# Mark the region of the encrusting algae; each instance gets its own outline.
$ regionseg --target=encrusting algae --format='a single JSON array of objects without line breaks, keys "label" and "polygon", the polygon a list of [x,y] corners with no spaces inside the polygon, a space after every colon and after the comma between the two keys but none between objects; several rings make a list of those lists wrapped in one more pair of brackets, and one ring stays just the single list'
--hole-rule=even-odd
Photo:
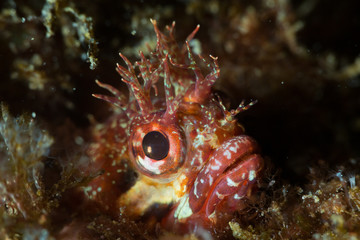
[{"label": "encrusting algae", "polygon": [[[43,177],[44,165],[43,158],[47,156],[54,141],[52,137],[45,131],[36,126],[35,120],[29,116],[23,116],[16,118],[12,117],[7,108],[2,103],[1,107],[0,130],[0,192],[1,220],[0,218],[2,237],[13,239],[22,236],[31,236],[30,232],[34,232],[34,236],[41,238],[51,236],[44,225],[46,216],[50,207],[44,196],[45,187]],[[13,231],[7,231],[4,229],[13,229]]]}]

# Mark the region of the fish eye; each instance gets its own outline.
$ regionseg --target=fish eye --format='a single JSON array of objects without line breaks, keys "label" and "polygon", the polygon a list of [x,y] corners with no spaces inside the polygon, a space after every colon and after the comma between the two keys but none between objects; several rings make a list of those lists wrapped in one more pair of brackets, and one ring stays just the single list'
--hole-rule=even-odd
[{"label": "fish eye", "polygon": [[146,156],[152,159],[157,160],[161,160],[167,157],[167,156],[169,152],[169,141],[167,137],[165,135],[158,131],[151,131],[144,136],[142,143],[143,150]]},{"label": "fish eye", "polygon": [[140,118],[134,121],[130,127],[129,150],[129,154],[132,165],[142,174],[157,180],[166,181],[174,177],[179,174],[179,170],[183,165],[185,159],[186,147],[185,138],[180,128],[175,124],[169,124],[162,122],[162,115],[155,112],[153,116],[148,117],[149,121]]}]

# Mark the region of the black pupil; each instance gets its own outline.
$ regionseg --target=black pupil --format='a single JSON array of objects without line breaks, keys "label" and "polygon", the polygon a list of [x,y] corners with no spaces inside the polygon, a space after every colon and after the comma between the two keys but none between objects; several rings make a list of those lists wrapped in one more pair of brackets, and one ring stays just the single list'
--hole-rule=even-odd
[{"label": "black pupil", "polygon": [[143,139],[142,144],[143,150],[146,156],[152,159],[157,160],[161,160],[165,158],[168,155],[169,151],[169,142],[167,138],[161,133],[157,131],[154,131],[147,133]]}]

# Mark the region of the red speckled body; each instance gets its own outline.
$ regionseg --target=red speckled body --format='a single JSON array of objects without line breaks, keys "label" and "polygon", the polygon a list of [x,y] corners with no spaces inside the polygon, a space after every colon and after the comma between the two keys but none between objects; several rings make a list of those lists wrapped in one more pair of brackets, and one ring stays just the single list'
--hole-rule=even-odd
[{"label": "red speckled body", "polygon": [[[249,196],[263,166],[263,161],[258,152],[257,145],[253,139],[245,135],[242,126],[235,121],[234,116],[252,105],[240,105],[237,110],[227,111],[221,101],[210,91],[220,72],[216,58],[211,56],[213,63],[209,63],[200,57],[210,69],[210,74],[203,76],[189,46],[189,42],[197,32],[198,28],[189,36],[183,49],[179,49],[174,40],[173,33],[174,26],[168,27],[169,35],[167,36],[160,32],[153,21],[158,40],[156,50],[148,60],[140,53],[141,61],[136,63],[140,73],[136,75],[134,66],[123,56],[119,54],[127,64],[127,69],[118,64],[117,70],[130,90],[129,101],[121,92],[110,86],[97,81],[98,85],[110,91],[115,96],[94,95],[111,103],[119,109],[109,121],[95,129],[95,141],[90,148],[89,153],[94,159],[94,164],[104,170],[103,174],[92,181],[85,191],[90,198],[98,202],[115,216],[119,216],[122,208],[129,216],[140,217],[151,211],[156,211],[156,206],[166,206],[167,211],[162,220],[163,227],[169,229],[188,233],[198,227],[209,228],[217,222],[217,212],[233,212],[240,208],[242,198]],[[128,190],[121,186],[130,165],[139,173],[135,183]],[[152,87],[157,91],[157,84],[160,79],[164,80],[164,97],[150,97]],[[150,140],[149,146],[144,140],[147,135]],[[138,82],[139,75],[143,80],[143,85]],[[161,142],[157,146],[154,142]]]}]

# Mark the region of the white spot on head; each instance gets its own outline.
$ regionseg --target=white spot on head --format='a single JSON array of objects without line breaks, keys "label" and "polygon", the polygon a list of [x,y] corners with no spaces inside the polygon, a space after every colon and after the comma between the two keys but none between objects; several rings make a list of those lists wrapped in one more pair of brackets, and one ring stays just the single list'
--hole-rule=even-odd
[{"label": "white spot on head", "polygon": [[209,185],[211,186],[213,182],[213,179],[211,175],[208,175],[209,181]]},{"label": "white spot on head", "polygon": [[235,197],[233,198],[238,200],[243,198],[243,196],[238,196],[240,195],[236,194],[233,196]]},{"label": "white spot on head", "polygon": [[183,219],[188,217],[192,215],[193,213],[191,209],[189,204],[189,200],[188,195],[186,195],[182,198],[181,199],[179,205],[176,210],[174,214],[174,218],[177,219]]},{"label": "white spot on head", "polygon": [[198,179],[196,179],[194,185],[194,196],[195,194],[196,198],[200,198],[199,197],[197,193],[197,191]]},{"label": "white spot on head", "polygon": [[141,146],[141,142],[140,141],[136,141],[132,144],[136,147],[140,147]]},{"label": "white spot on head", "polygon": [[249,173],[249,181],[253,181],[255,179],[256,175],[255,171],[253,170],[252,169]]},{"label": "white spot on head", "polygon": [[236,187],[239,185],[239,181],[238,183],[233,181],[234,180],[230,179],[230,177],[228,177],[226,178],[227,182],[227,185],[230,187]]},{"label": "white spot on head", "polygon": [[90,193],[92,191],[92,187],[90,186],[86,187],[84,187],[83,190],[86,195],[91,199],[92,197]]},{"label": "white spot on head", "polygon": [[224,152],[224,156],[228,157],[226,158],[229,159],[231,158],[231,154],[229,150],[227,150]]},{"label": "white spot on head", "polygon": [[188,191],[187,190],[187,186],[182,183],[187,179],[185,174],[181,174],[178,178],[177,177],[173,183],[173,188],[175,191],[175,193],[178,197],[178,195],[182,196],[184,192]]},{"label": "white spot on head", "polygon": [[194,148],[198,148],[200,146],[204,145],[205,139],[205,138],[201,133],[199,129],[197,129],[197,134],[195,138],[194,139],[193,144]]},{"label": "white spot on head", "polygon": [[202,179],[199,180],[201,181],[199,182],[204,183],[204,180]]},{"label": "white spot on head", "polygon": [[215,165],[211,165],[210,168],[213,170],[219,170],[220,168],[221,167],[217,165],[213,166]]},{"label": "white spot on head", "polygon": [[216,192],[217,197],[221,200],[224,199],[225,196],[224,195],[219,193],[220,192]]},{"label": "white spot on head", "polygon": [[214,161],[216,165],[221,165],[221,162],[216,159],[214,160],[216,161]]},{"label": "white spot on head", "polygon": [[233,147],[230,147],[229,150],[235,153],[237,152],[237,148]]},{"label": "white spot on head", "polygon": [[[216,211],[213,211],[208,217],[212,222],[216,222]],[[210,238],[203,238],[206,239],[212,239]]]}]

